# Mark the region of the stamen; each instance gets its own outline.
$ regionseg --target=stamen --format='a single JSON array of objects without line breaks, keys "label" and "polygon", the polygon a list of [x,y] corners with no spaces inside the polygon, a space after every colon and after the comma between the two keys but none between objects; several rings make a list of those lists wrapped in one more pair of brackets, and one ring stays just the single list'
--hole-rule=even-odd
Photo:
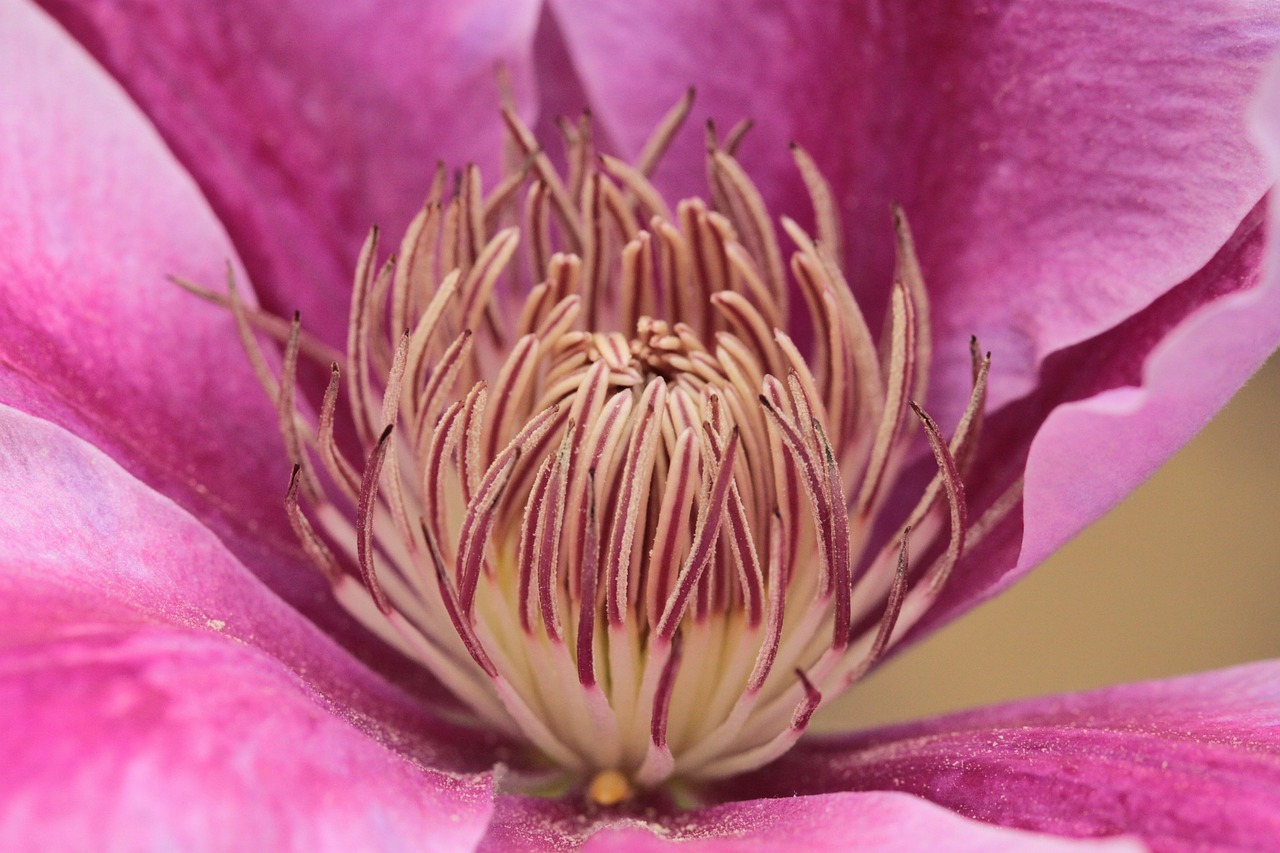
[{"label": "stamen", "polygon": [[290,461],[300,469],[302,490],[308,501],[316,502],[320,499],[321,489],[308,455],[303,451],[303,436],[298,421],[295,398],[297,363],[300,346],[300,314],[295,312],[285,351],[277,401],[277,412],[280,429]]},{"label": "stamen", "polygon": [[866,655],[846,678],[846,686],[860,680],[881,658],[888,647],[901,610],[906,590],[909,569],[908,544],[911,529],[909,525],[903,532],[897,566],[892,586],[872,644]]},{"label": "stamen", "polygon": [[730,156],[735,156],[738,148],[742,140],[754,125],[754,121],[748,118],[745,118],[738,121],[730,130],[726,135],[723,147],[723,151]]},{"label": "stamen", "polygon": [[394,428],[394,424],[388,424],[378,441],[367,463],[361,484],[359,502],[357,510],[358,553],[361,576],[379,609],[384,615],[392,613],[392,607],[377,578],[373,555],[373,525],[372,516],[380,474],[385,460],[389,440]]},{"label": "stamen", "polygon": [[[242,304],[244,317],[253,328],[282,343],[286,342],[292,333],[292,325],[290,321],[272,314]],[[318,364],[326,365],[332,362],[341,362],[344,357],[342,352],[329,346],[303,329],[300,333],[299,352]],[[231,310],[233,306],[233,299],[230,295],[211,290],[181,276],[169,275],[168,280],[191,294],[220,307]]]},{"label": "stamen", "polygon": [[357,262],[352,300],[352,309],[348,332],[347,350],[352,387],[350,398],[351,414],[361,446],[366,449],[371,448],[374,442],[372,428],[369,421],[369,413],[377,410],[367,374],[370,315],[369,304],[372,290],[379,236],[378,227],[372,227],[363,245]]},{"label": "stamen", "polygon": [[298,496],[301,465],[294,464],[285,498],[286,512],[292,528],[312,562],[322,571],[331,582],[337,582],[343,575],[343,569],[330,549],[316,533],[299,506]]},{"label": "stamen", "polygon": [[636,169],[647,178],[651,175],[692,109],[695,96],[695,88],[689,87],[684,95],[660,120],[651,137],[642,149],[637,159]]},{"label": "stamen", "polygon": [[359,490],[360,476],[338,451],[334,434],[336,419],[336,407],[340,382],[340,371],[337,362],[330,365],[330,379],[324,395],[320,413],[318,442],[322,459],[326,469],[336,479],[346,498],[353,503],[357,502]]},{"label": "stamen", "polygon": [[[812,201],[818,239],[783,218],[794,252],[785,259],[763,197],[733,154],[750,125],[741,122],[720,140],[709,124],[707,164],[711,201],[665,199],[648,179],[692,108],[692,90],[667,115],[634,164],[597,152],[589,117],[558,123],[570,170],[564,178],[508,103],[503,111],[512,165],[489,192],[474,164],[453,175],[442,167],[394,255],[380,258],[378,230],[371,230],[356,263],[345,356],[327,351],[300,327],[246,307],[229,279],[225,297],[178,279],[180,286],[229,308],[256,374],[275,402],[291,470],[284,511],[303,548],[353,617],[437,676],[482,725],[527,746],[599,807],[613,806],[676,778],[686,786],[757,767],[796,742],[823,701],[866,675],[931,608],[964,552],[1018,504],[1019,483],[970,525],[963,479],[975,462],[991,361],[973,341],[971,397],[950,439],[923,409],[931,347],[927,297],[910,230],[900,208],[892,212],[897,257],[884,334],[876,341],[843,273],[838,205],[815,160],[797,145],[792,154]],[[912,440],[928,446],[938,469],[905,517],[885,517],[906,498],[898,473],[913,456]],[[297,406],[299,357],[329,361],[330,380],[314,418]],[[284,343],[279,379],[255,336],[259,331]],[[810,323],[792,323],[791,292],[799,292]],[[797,344],[789,330],[812,327],[816,338]]]},{"label": "stamen", "polygon": [[248,310],[240,298],[233,269],[228,262],[226,270],[227,300],[235,320],[237,333],[256,377],[269,398],[278,400],[279,392],[279,383],[271,371],[261,348],[253,335],[249,320]]},{"label": "stamen", "polygon": [[817,231],[817,242],[826,248],[831,258],[838,260],[844,257],[843,244],[843,233],[838,210],[832,191],[814,160],[803,148],[793,141],[791,145],[791,150],[799,171],[813,202]]},{"label": "stamen", "polygon": [[585,687],[595,687],[597,680],[594,664],[595,613],[596,589],[598,574],[597,558],[599,545],[598,524],[595,497],[595,471],[593,467],[588,473],[588,517],[582,551],[582,569],[579,578],[581,601],[585,603],[579,616],[579,629],[577,643],[577,664],[580,683]]}]

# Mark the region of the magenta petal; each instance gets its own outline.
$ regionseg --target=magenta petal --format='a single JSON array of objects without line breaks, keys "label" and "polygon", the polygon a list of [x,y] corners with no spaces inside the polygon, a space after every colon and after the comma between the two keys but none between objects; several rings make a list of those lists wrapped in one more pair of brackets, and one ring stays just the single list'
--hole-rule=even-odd
[{"label": "magenta petal", "polygon": [[967,555],[936,606],[917,629],[919,635],[1002,590],[1119,501],[1202,427],[1280,343],[1280,280],[1263,273],[1266,203],[1260,203],[1208,265],[1143,311],[1103,335],[1051,355],[1042,371],[1039,389],[992,416],[969,483],[972,505],[981,509],[1018,476],[1025,474],[1025,501],[981,547]]},{"label": "magenta petal", "polygon": [[[1026,468],[1026,529],[1018,572],[1027,570],[1108,509],[1150,475],[1160,463],[1194,435],[1260,365],[1280,340],[1280,284],[1273,273],[1263,285],[1212,304],[1173,331],[1147,359],[1141,387],[1122,387],[1054,410],[1036,436]],[[1274,250],[1276,235],[1274,206],[1269,236]]]},{"label": "magenta petal", "polygon": [[[1280,220],[1273,195],[1265,223],[1262,202],[1207,266],[1134,317],[1094,340],[1054,355],[1042,373],[1042,388],[1029,400],[1005,413],[1006,419],[1044,420],[1037,430],[1025,466],[1024,531],[1015,569],[1001,574],[1001,567],[1012,562],[1013,539],[1007,536],[983,560],[971,561],[928,624],[933,626],[978,599],[997,593],[1106,511],[1151,474],[1159,464],[1198,431],[1280,343]],[[1276,171],[1280,171],[1280,71],[1271,70],[1255,108],[1256,135]],[[1075,400],[1050,411],[1055,398]],[[1263,256],[1263,237],[1269,241],[1268,257]]]},{"label": "magenta petal", "polygon": [[97,631],[131,630],[143,625],[168,626],[233,640],[277,660],[325,696],[330,708],[377,732],[422,763],[479,771],[488,765],[484,740],[437,721],[417,702],[388,686],[263,586],[195,519],[127,474],[102,453],[54,425],[0,405],[0,574],[0,646],[16,647]]},{"label": "magenta petal", "polygon": [[479,849],[483,851],[563,851],[579,849],[593,853],[645,853],[663,851],[698,853],[764,853],[798,845],[805,851],[904,851],[917,851],[940,845],[948,851],[1069,851],[1078,850],[1131,851],[1142,847],[1124,839],[1082,842],[1017,831],[971,821],[915,797],[886,792],[835,794],[730,803],[657,819],[583,818],[561,803],[500,796],[492,828]]},{"label": "magenta petal", "polygon": [[212,634],[152,625],[117,626],[91,623],[50,627],[41,641],[0,636],[0,847],[7,850],[279,850],[471,850],[487,823],[493,802],[488,777],[462,777],[428,770],[385,747],[327,709],[325,700],[270,657]]},{"label": "magenta petal", "polygon": [[0,160],[6,166],[0,194],[0,312],[0,400],[58,423],[92,442],[153,487],[189,508],[270,584],[329,630],[350,635],[317,573],[307,567],[281,509],[289,468],[277,430],[274,408],[252,375],[227,312],[197,299],[164,279],[175,272],[219,288],[235,251],[191,180],[122,91],[44,14],[22,2],[0,4]]},{"label": "magenta petal", "polygon": [[474,739],[434,720],[417,705],[379,680],[262,586],[193,518],[125,473],[104,455],[58,427],[6,407],[0,411],[0,603],[0,849],[81,849],[90,843],[112,850],[235,850],[460,849],[473,845],[493,809],[490,777],[425,769],[483,767],[483,753]]},{"label": "magenta petal", "polygon": [[[1260,197],[1269,180],[1247,137],[1243,114],[1264,61],[1280,37],[1280,17],[1272,6],[1216,0],[1181,2],[1155,14],[1144,0],[1007,0],[993,3],[816,4],[809,2],[682,2],[554,0],[564,32],[598,115],[621,144],[634,151],[661,112],[691,83],[699,88],[698,112],[728,124],[748,115],[756,122],[742,155],[780,210],[807,215],[807,205],[788,159],[787,142],[793,138],[811,150],[832,181],[845,211],[848,255],[857,288],[882,306],[892,261],[889,203],[902,202],[912,221],[939,325],[939,376],[931,407],[953,418],[968,375],[966,340],[973,333],[995,352],[991,400],[995,407],[1032,389],[1041,359],[1117,324],[1204,266]],[[689,134],[673,157],[668,181],[684,192],[701,185],[697,134]]]},{"label": "magenta petal", "polygon": [[43,4],[125,86],[195,178],[227,228],[267,306],[285,315],[299,308],[310,325],[334,341],[342,341],[353,262],[365,233],[375,222],[398,233],[424,198],[438,157],[455,167],[473,159],[490,168],[497,162],[502,131],[498,112],[497,65],[504,62],[517,85],[524,88],[538,4],[532,0],[415,0],[370,4],[290,2],[85,2],[81,0],[44,0]]},{"label": "magenta petal", "polygon": [[[1267,201],[1260,203],[1207,266],[1136,315],[1098,338],[1054,354],[1046,363],[1037,392],[992,419],[996,429],[985,456],[987,472],[978,471],[980,492],[985,480],[1000,481],[999,467],[1019,464],[1018,444],[1035,432],[1025,464],[1025,500],[1020,547],[1014,519],[958,572],[939,607],[920,626],[924,631],[1003,589],[1123,498],[1204,425],[1280,343],[1280,228],[1273,195],[1266,217]],[[1280,172],[1280,71],[1271,70],[1254,110],[1256,135],[1275,169]]]},{"label": "magenta petal", "polygon": [[[1170,332],[1146,360],[1140,387],[1121,387],[1054,410],[1036,436],[1026,470],[1026,530],[1015,576],[1033,566],[1150,475],[1158,463],[1199,429],[1280,342],[1280,218],[1273,194],[1267,224],[1268,254],[1264,263],[1251,259],[1245,267],[1263,267],[1262,283],[1256,287],[1216,301]],[[1280,70],[1272,69],[1260,92],[1254,115],[1256,136],[1276,172],[1280,170]],[[1228,281],[1237,275],[1228,264],[1219,273],[1219,281]]]},{"label": "magenta petal", "polygon": [[[246,527],[260,516],[263,502],[280,502],[288,472],[275,431],[273,405],[257,387],[226,311],[203,303],[164,280],[178,273],[220,288],[235,252],[190,180],[121,91],[41,13],[18,2],[0,10],[0,128],[0,161],[6,162],[6,179],[0,186],[0,218],[6,238],[0,245],[1,299],[6,320],[0,332],[0,399],[61,423],[88,438],[153,485],[189,505],[218,503],[230,524]],[[262,534],[289,535],[282,521]]]},{"label": "magenta petal", "polygon": [[1020,702],[853,736],[807,741],[774,765],[730,783],[729,796],[780,796],[847,790],[897,790],[913,793],[982,821],[1069,836],[1093,836],[1130,832],[1160,850],[1268,849],[1280,835],[1280,662],[1268,662],[1195,676]]}]

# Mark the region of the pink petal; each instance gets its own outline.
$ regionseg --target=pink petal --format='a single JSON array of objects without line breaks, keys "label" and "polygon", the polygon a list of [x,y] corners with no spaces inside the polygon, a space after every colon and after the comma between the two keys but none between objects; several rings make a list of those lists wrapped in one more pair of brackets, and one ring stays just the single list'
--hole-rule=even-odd
[{"label": "pink petal", "polygon": [[[1167,457],[1197,432],[1259,366],[1280,339],[1280,285],[1273,272],[1264,285],[1225,299],[1193,316],[1164,339],[1147,359],[1141,387],[1123,387],[1054,410],[1037,435],[1027,465],[1026,514],[1029,522],[1018,567],[1025,571],[1111,507],[1147,477]],[[1271,257],[1276,257],[1275,209],[1273,204],[1270,225]],[[1066,487],[1068,477],[1077,485]]]},{"label": "pink petal", "polygon": [[1006,826],[1077,837],[1132,833],[1158,850],[1268,849],[1280,833],[1280,662],[1268,662],[1196,676],[1015,703],[859,735],[807,741],[774,765],[729,783],[728,796],[780,796],[854,790],[896,790],[917,794],[972,818]]},{"label": "pink petal", "polygon": [[[325,700],[272,658],[209,633],[143,624],[123,626],[93,622],[47,626],[40,641],[0,639],[0,827],[0,846],[7,850],[405,850],[455,851],[473,848],[493,808],[487,777],[459,777],[427,769],[390,750],[327,709]],[[12,614],[7,600],[1,619]]]},{"label": "pink petal", "polygon": [[1059,851],[1085,850],[1128,851],[1142,848],[1126,840],[1081,842],[1010,830],[968,820],[915,797],[885,792],[836,794],[731,803],[659,818],[583,817],[563,802],[500,797],[492,828],[481,846],[480,851],[625,851],[631,853],[654,851],[688,851],[692,853],[740,853],[782,850],[794,844],[807,851],[917,851],[941,844],[947,851]]},{"label": "pink petal", "polygon": [[0,646],[16,649],[96,633],[127,634],[147,626],[177,629],[179,634],[235,641],[253,658],[300,677],[325,697],[326,712],[343,715],[423,763],[473,771],[487,768],[492,751],[483,738],[441,723],[418,702],[390,687],[262,585],[209,530],[170,501],[136,480],[100,451],[55,425],[0,405],[0,541]]},{"label": "pink petal", "polygon": [[[1021,520],[1015,516],[977,553],[969,556],[936,609],[919,625],[918,636],[1008,586],[1129,493],[1207,422],[1280,343],[1280,243],[1274,197],[1269,217],[1264,216],[1267,202],[1260,202],[1212,260],[1195,275],[1128,320],[1097,338],[1053,354],[1043,366],[1040,389],[995,416],[973,490],[989,498],[1025,468],[1025,501]],[[1276,170],[1280,172],[1280,71],[1272,70],[1255,107],[1256,135]]]},{"label": "pink petal", "polygon": [[1005,588],[1132,491],[1205,424],[1280,343],[1280,281],[1262,272],[1263,246],[1269,227],[1261,203],[1215,257],[1198,273],[1119,326],[1094,339],[1059,352],[1047,359],[1036,392],[992,417],[969,488],[978,508],[1025,471],[1025,502],[987,542],[965,558],[936,607],[918,628],[921,634]]},{"label": "pink petal", "polygon": [[267,306],[286,315],[299,308],[309,324],[333,341],[342,341],[354,258],[371,223],[398,233],[424,198],[437,158],[454,167],[473,160],[492,170],[501,146],[496,66],[505,63],[526,102],[529,56],[538,7],[536,0],[440,0],[366,4],[287,2],[87,2],[83,0],[45,0],[41,3],[125,86],[199,184],[227,228]]},{"label": "pink petal", "polygon": [[0,160],[7,165],[0,186],[0,312],[0,400],[65,426],[101,448],[137,476],[191,510],[227,542],[236,554],[318,623],[349,638],[359,634],[333,605],[325,585],[302,557],[281,508],[290,469],[277,432],[274,408],[251,374],[227,311],[204,303],[164,279],[174,272],[219,288],[235,251],[191,180],[122,91],[42,13],[21,2],[0,5]]},{"label": "pink petal", "polygon": [[[888,205],[900,201],[911,218],[939,324],[939,376],[930,406],[953,418],[967,382],[966,340],[975,333],[996,355],[991,402],[995,407],[1031,390],[1044,357],[1113,327],[1198,270],[1211,258],[1266,189],[1267,174],[1247,138],[1243,113],[1265,58],[1280,38],[1280,16],[1271,4],[1192,0],[1155,12],[1142,0],[1004,0],[977,8],[962,4],[848,4],[552,0],[560,24],[599,118],[625,148],[634,151],[663,110],[691,83],[699,88],[698,116],[709,114],[726,126],[747,115],[756,121],[743,157],[778,209],[808,215],[786,146],[794,138],[810,150],[833,182],[844,209],[849,259],[858,287],[880,306],[888,289],[892,247]],[[691,133],[672,154],[666,178],[683,193],[702,186],[698,133]]]}]

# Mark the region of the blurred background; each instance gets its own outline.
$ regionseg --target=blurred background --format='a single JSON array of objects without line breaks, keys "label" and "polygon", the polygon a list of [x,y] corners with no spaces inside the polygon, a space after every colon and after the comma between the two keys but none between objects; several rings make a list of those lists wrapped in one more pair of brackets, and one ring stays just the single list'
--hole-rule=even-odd
[{"label": "blurred background", "polygon": [[1000,597],[976,609],[889,662],[824,710],[814,724],[822,731],[900,721],[1010,699],[1194,672],[1280,655],[1280,357],[1274,357],[1204,431],[1122,504]]}]

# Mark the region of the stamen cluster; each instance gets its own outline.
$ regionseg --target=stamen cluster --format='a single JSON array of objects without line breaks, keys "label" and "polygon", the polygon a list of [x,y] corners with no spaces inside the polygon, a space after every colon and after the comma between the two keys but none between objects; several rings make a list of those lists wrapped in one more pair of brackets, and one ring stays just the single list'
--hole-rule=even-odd
[{"label": "stamen cluster", "polygon": [[[395,254],[380,263],[379,233],[371,232],[358,261],[345,357],[335,356],[317,422],[295,411],[298,355],[324,350],[292,324],[280,381],[266,369],[251,329],[272,322],[230,297],[244,340],[276,400],[294,468],[285,506],[299,538],[350,613],[443,681],[481,723],[530,746],[553,765],[591,784],[590,797],[607,803],[672,779],[708,780],[760,766],[793,745],[822,701],[859,679],[928,609],[964,548],[969,529],[961,479],[979,432],[989,359],[973,354],[973,396],[949,443],[913,400],[923,400],[930,352],[927,300],[906,221],[896,211],[897,261],[884,332],[877,347],[841,270],[840,226],[829,188],[804,150],[793,151],[815,207],[818,240],[784,217],[780,226],[795,247],[787,264],[760,194],[732,154],[741,134],[707,141],[712,205],[690,198],[671,208],[648,178],[689,107],[688,98],[671,112],[635,165],[593,151],[588,121],[563,125],[569,170],[562,178],[516,115],[508,110],[511,168],[487,194],[474,165],[452,180],[443,168]],[[887,542],[872,533],[906,457],[915,422],[936,459],[938,473]],[[791,292],[802,295],[812,339],[792,340]]]}]

